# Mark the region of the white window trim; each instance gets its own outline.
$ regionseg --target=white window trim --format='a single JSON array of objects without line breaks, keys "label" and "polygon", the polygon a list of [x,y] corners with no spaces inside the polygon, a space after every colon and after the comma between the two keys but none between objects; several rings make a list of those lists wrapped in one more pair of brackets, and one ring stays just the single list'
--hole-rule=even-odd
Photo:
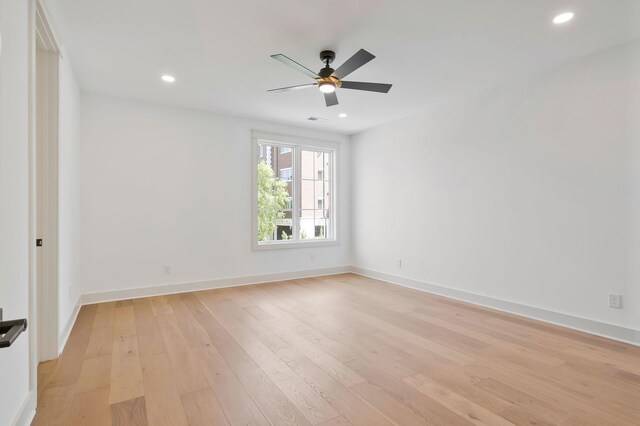
[{"label": "white window trim", "polygon": [[[251,237],[253,250],[258,251],[267,250],[308,248],[339,245],[339,216],[340,212],[338,199],[339,195],[338,183],[339,177],[339,144],[334,142],[287,135],[282,135],[253,130],[251,139],[252,149],[251,174],[252,178],[251,182],[252,188],[251,192],[252,200],[252,228]],[[332,200],[330,212],[332,219],[333,234],[331,239],[289,240],[278,240],[259,243],[257,236],[258,207],[257,202],[257,176],[258,142],[265,142],[280,146],[300,147],[333,153],[330,179],[332,192]],[[299,170],[299,164],[294,168],[292,181],[294,194],[293,199],[293,216],[299,211],[299,191],[296,174]],[[298,235],[299,220],[293,220],[293,229],[294,235]],[[293,160],[298,162],[297,158]]]}]

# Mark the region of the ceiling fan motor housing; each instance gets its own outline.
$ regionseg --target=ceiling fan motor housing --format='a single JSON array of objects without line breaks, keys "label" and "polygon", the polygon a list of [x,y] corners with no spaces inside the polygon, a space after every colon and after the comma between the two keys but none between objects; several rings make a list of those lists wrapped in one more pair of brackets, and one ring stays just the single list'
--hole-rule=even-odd
[{"label": "ceiling fan motor housing", "polygon": [[319,77],[320,77],[323,79],[325,79],[329,77],[333,74],[334,70],[333,68],[327,66],[327,67],[321,69],[318,73]]}]

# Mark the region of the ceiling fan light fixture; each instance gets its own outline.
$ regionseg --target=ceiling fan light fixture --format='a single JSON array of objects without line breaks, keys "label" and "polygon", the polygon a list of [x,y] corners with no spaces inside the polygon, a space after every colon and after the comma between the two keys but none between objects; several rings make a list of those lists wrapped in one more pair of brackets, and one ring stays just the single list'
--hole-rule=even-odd
[{"label": "ceiling fan light fixture", "polygon": [[334,84],[330,82],[323,82],[319,84],[319,90],[323,93],[331,93],[335,92],[336,88],[335,84]]},{"label": "ceiling fan light fixture", "polygon": [[574,13],[570,12],[566,12],[558,15],[554,17],[553,22],[555,24],[562,24],[566,23],[570,21],[574,18]]}]

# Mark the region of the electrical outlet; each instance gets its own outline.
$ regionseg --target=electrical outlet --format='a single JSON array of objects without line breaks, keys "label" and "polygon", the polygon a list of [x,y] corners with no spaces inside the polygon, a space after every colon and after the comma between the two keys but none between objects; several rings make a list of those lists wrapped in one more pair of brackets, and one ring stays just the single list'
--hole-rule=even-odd
[{"label": "electrical outlet", "polygon": [[164,266],[163,270],[165,275],[167,275],[171,274],[171,266],[169,265],[164,265]]},{"label": "electrical outlet", "polygon": [[396,262],[396,264],[398,268],[402,268],[402,260],[400,259],[399,258]]},{"label": "electrical outlet", "polygon": [[622,308],[622,296],[623,295],[619,294],[610,293],[609,296],[609,307],[618,309]]}]

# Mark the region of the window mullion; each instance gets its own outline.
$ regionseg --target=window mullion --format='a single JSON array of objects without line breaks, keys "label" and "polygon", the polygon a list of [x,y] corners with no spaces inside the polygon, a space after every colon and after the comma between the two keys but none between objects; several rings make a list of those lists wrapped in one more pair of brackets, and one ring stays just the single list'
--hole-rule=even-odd
[{"label": "window mullion", "polygon": [[300,203],[300,189],[301,185],[300,180],[300,151],[298,147],[293,147],[293,159],[292,163],[293,169],[293,178],[292,182],[293,186],[293,199],[292,222],[292,231],[294,236],[293,240],[298,241],[299,239],[299,221],[300,213],[299,215]]}]

